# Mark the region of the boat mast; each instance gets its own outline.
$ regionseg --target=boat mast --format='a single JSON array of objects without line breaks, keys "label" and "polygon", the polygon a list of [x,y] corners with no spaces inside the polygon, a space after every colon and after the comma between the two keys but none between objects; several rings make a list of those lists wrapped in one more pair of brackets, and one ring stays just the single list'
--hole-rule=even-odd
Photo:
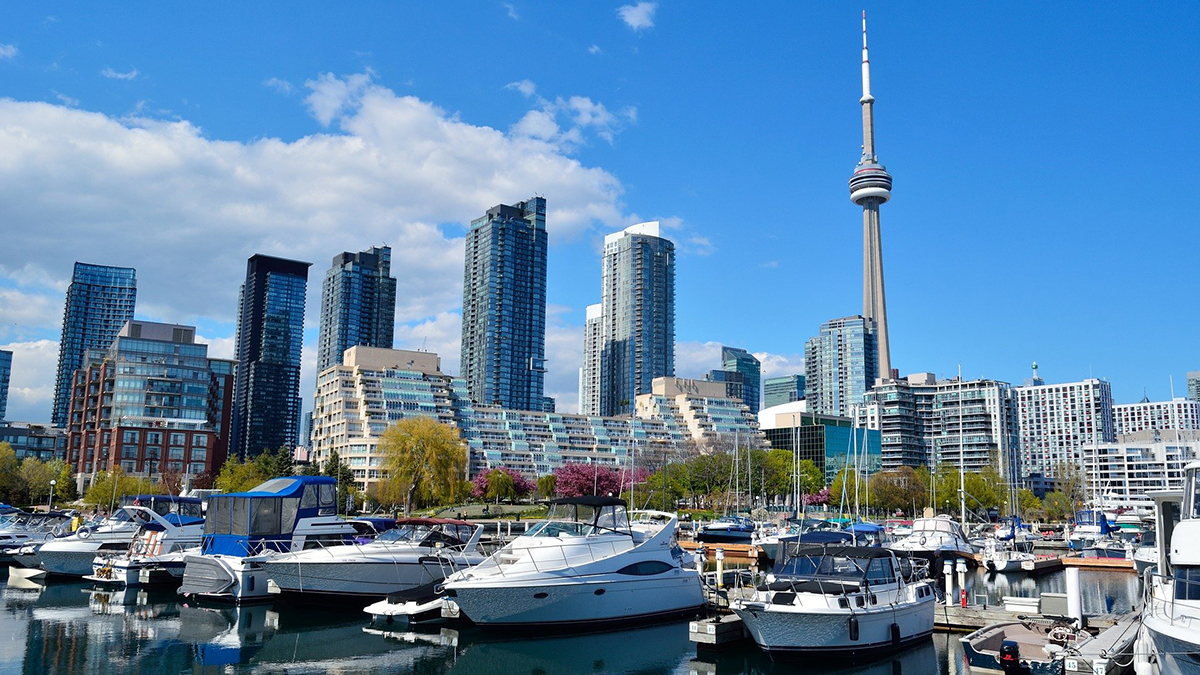
[{"label": "boat mast", "polygon": [[961,522],[963,527],[967,528],[965,492],[965,435],[964,430],[965,408],[963,395],[964,383],[962,377],[961,364],[958,365],[958,380],[959,388],[958,405],[960,421],[959,428],[960,433],[959,440],[959,458]]}]

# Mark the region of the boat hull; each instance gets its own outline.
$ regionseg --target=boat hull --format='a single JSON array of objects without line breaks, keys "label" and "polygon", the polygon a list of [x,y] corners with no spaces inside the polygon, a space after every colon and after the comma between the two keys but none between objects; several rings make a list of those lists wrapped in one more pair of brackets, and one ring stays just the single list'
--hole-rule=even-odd
[{"label": "boat hull", "polygon": [[[774,660],[792,659],[808,655],[834,655],[845,658],[858,659],[899,650],[928,638],[932,634],[934,621],[934,598],[932,594],[926,599],[899,607],[894,612],[891,606],[868,610],[860,609],[852,613],[848,610],[779,611],[760,607],[734,608],[735,612],[743,619],[745,627],[757,644]],[[857,620],[858,640],[851,640],[850,623],[851,618]],[[898,632],[893,632],[893,624],[899,626]]]},{"label": "boat hull", "polygon": [[380,599],[391,593],[407,590],[441,580],[454,569],[443,569],[435,559],[424,563],[415,561],[403,562],[385,561],[363,562],[309,562],[269,561],[264,563],[267,577],[275,583],[281,594],[290,596],[312,594],[370,599]]},{"label": "boat hull", "polygon": [[185,567],[182,584],[179,590],[180,594],[218,602],[241,604],[272,601],[272,596],[268,594],[268,578],[260,561],[223,555],[187,555],[185,559]]},{"label": "boat hull", "polygon": [[695,541],[702,543],[709,544],[723,543],[730,544],[749,544],[753,543],[753,533],[733,530],[719,530],[702,530],[696,534]]},{"label": "boat hull", "polygon": [[1200,645],[1196,641],[1196,631],[1186,631],[1170,624],[1155,615],[1146,615],[1143,619],[1143,629],[1148,636],[1158,662],[1158,672],[1162,675],[1200,675]]},{"label": "boat hull", "polygon": [[91,574],[93,570],[92,564],[97,552],[95,548],[84,550],[67,550],[48,548],[44,546],[36,553],[41,566],[49,575],[81,577]]}]

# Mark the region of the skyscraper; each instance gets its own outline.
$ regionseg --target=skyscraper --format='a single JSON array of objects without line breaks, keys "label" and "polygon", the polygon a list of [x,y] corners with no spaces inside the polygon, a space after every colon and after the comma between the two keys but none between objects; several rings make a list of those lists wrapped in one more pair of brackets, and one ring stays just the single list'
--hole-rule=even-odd
[{"label": "skyscraper", "polygon": [[71,392],[71,382],[74,371],[82,365],[84,350],[108,348],[125,322],[133,318],[136,295],[136,274],[134,269],[75,262],[71,284],[67,288],[51,424],[57,427],[66,426]]},{"label": "skyscraper", "polygon": [[600,415],[601,403],[600,393],[601,365],[603,346],[603,305],[599,303],[587,306],[584,336],[584,364],[580,373],[580,413],[586,415]]},{"label": "skyscraper", "polygon": [[1200,401],[1200,371],[1189,371],[1187,374],[1187,398],[1193,401]]},{"label": "skyscraper", "polygon": [[756,414],[761,408],[761,363],[755,356],[744,349],[722,346],[722,355],[723,367],[725,371],[740,373],[743,377],[742,397],[744,402],[751,411]]},{"label": "skyscraper", "polygon": [[248,259],[246,278],[239,295],[239,316],[235,338],[238,363],[236,376],[232,448],[242,460],[281,447],[291,448],[297,443],[301,409],[299,394],[300,365],[303,336],[305,299],[309,263],[256,254]]},{"label": "skyscraper", "polygon": [[13,354],[12,351],[0,350],[0,420],[5,419],[6,413],[8,394],[10,383]]},{"label": "skyscraper", "polygon": [[656,221],[637,224],[605,237],[602,279],[602,317],[603,343],[600,368],[600,414],[607,416],[629,414],[634,411],[638,394],[650,393],[654,378],[674,375],[674,243],[660,236],[660,224]]},{"label": "skyscraper", "polygon": [[811,412],[842,416],[850,416],[854,406],[863,402],[863,395],[874,383],[877,372],[875,335],[872,322],[863,316],[851,316],[827,321],[821,325],[820,334],[807,341],[805,351],[806,385],[806,399]]},{"label": "skyscraper", "polygon": [[343,354],[348,347],[361,345],[391,349],[393,341],[396,294],[396,279],[390,276],[391,248],[385,246],[371,248],[359,253],[343,252],[333,258],[331,268],[327,271],[322,288],[321,318],[318,348],[318,373],[341,362]]},{"label": "skyscraper", "polygon": [[[866,20],[864,11],[863,16],[862,80],[863,95],[860,100],[862,106],[863,136],[862,155],[849,182],[851,201],[863,208],[864,247],[863,252],[863,316],[872,323],[876,337],[875,358],[878,365],[876,377],[887,379],[892,378],[884,285],[879,207],[891,198],[892,177],[879,162],[875,150],[873,122],[873,97],[870,90],[870,76],[866,34]],[[874,384],[873,379],[867,387]]]},{"label": "skyscraper", "polygon": [[1020,451],[1020,464],[1025,480],[1032,475],[1056,477],[1058,464],[1077,466],[1084,446],[1116,441],[1111,387],[1109,382],[1094,378],[1077,382],[1015,387]]},{"label": "skyscraper", "polygon": [[535,197],[513,205],[498,205],[488,210],[484,216],[473,221],[466,238],[463,299],[461,369],[473,401],[519,410],[541,410],[543,405],[545,344],[546,276],[548,241],[545,221],[546,203],[545,198]]},{"label": "skyscraper", "polygon": [[767,408],[805,399],[805,376],[800,374],[795,374],[765,379],[763,389],[763,407]]}]

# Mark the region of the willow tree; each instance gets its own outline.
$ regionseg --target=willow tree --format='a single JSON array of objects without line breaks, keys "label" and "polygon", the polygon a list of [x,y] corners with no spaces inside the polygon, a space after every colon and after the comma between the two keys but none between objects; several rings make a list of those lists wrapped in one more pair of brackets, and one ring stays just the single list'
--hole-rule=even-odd
[{"label": "willow tree", "polygon": [[463,495],[467,463],[467,449],[454,428],[429,417],[421,416],[402,420],[388,428],[380,439],[378,450],[384,457],[387,474],[379,494],[395,503],[404,503],[406,515],[413,506],[456,503]]}]

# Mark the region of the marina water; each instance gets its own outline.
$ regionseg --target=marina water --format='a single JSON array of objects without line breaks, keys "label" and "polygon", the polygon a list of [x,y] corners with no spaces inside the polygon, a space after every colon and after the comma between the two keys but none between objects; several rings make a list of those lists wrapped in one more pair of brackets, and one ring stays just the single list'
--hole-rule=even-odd
[{"label": "marina water", "polygon": [[[377,630],[357,606],[338,608],[285,605],[235,608],[181,601],[173,591],[98,591],[88,583],[50,581],[44,584],[13,578],[0,570],[0,674],[85,673],[373,673],[470,674],[525,673],[543,675],[578,673],[698,674],[808,673],[850,675],[964,675],[960,634],[935,633],[930,641],[896,655],[864,665],[773,664],[751,643],[717,652],[698,651],[688,638],[687,622],[675,622],[608,632],[546,636],[541,629],[502,633],[469,627],[429,627],[410,632]],[[1082,571],[1083,608],[1088,615],[1121,612],[1140,601],[1138,577],[1122,572]],[[990,576],[978,571],[967,579],[971,602],[997,604],[1002,596],[1066,591],[1062,572],[1034,578],[1023,575]]]}]

